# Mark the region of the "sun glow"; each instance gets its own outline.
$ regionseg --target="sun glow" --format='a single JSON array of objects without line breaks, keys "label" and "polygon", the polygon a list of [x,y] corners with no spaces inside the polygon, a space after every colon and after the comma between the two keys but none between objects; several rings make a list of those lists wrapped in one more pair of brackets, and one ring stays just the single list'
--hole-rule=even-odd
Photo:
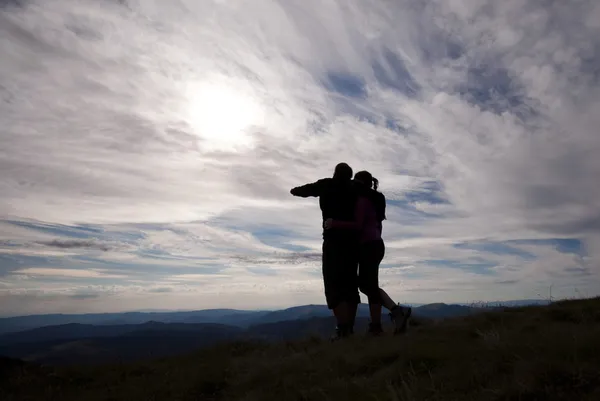
[{"label": "sun glow", "polygon": [[262,111],[255,100],[247,94],[224,85],[209,83],[191,86],[188,96],[189,101],[188,106],[189,121],[196,134],[203,139],[202,148],[210,150],[222,150],[229,151],[252,146],[253,142],[252,133],[248,130],[254,125],[259,124],[262,117]]}]

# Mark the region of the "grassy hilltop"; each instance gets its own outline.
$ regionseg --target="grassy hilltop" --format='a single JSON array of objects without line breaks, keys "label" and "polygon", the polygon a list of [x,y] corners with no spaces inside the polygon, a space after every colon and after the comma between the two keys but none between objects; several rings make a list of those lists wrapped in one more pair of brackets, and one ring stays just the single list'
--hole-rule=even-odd
[{"label": "grassy hilltop", "polygon": [[600,298],[585,300],[561,301],[548,306],[520,307],[421,325],[412,329],[406,337],[357,338],[335,343],[314,339],[286,344],[238,343],[218,346],[184,356],[131,364],[94,367],[49,368],[7,359],[0,361],[0,401],[23,400],[233,400],[257,401],[280,400],[394,400],[508,400],[600,400]]}]

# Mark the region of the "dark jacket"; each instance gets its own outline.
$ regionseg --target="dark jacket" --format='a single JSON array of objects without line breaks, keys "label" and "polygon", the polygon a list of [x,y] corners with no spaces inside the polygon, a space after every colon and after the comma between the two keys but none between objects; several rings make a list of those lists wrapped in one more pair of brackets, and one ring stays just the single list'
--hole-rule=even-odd
[{"label": "dark jacket", "polygon": [[[323,223],[328,218],[344,221],[354,221],[356,202],[358,198],[358,188],[352,181],[333,178],[324,178],[312,183],[307,184],[294,188],[290,191],[292,195],[302,197],[319,197],[319,203],[322,214]],[[345,230],[339,230],[331,229],[323,231],[323,239],[329,239],[356,236],[356,234]]]}]

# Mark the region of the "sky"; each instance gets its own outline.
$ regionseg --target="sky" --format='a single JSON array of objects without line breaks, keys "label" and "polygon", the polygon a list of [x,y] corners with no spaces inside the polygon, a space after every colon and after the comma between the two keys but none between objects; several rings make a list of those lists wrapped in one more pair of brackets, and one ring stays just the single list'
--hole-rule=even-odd
[{"label": "sky", "polygon": [[398,302],[478,302],[517,299],[586,297],[600,294],[600,3],[593,0],[434,0],[426,2],[403,0],[197,0],[0,0],[0,315],[103,312],[149,309],[278,308],[324,301],[320,266],[321,224],[317,198],[292,198],[290,188],[330,176],[340,160],[373,173],[388,201],[388,219],[384,223],[385,257],[380,270],[380,284]]}]

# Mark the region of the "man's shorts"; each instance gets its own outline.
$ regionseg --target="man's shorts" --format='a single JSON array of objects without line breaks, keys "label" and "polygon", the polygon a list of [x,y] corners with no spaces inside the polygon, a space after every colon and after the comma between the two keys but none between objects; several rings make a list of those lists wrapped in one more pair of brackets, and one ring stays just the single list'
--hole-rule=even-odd
[{"label": "man's shorts", "polygon": [[334,309],[339,303],[344,302],[360,304],[360,296],[358,290],[358,242],[346,239],[327,239],[323,241],[322,254],[322,269],[326,301],[329,309]]}]

